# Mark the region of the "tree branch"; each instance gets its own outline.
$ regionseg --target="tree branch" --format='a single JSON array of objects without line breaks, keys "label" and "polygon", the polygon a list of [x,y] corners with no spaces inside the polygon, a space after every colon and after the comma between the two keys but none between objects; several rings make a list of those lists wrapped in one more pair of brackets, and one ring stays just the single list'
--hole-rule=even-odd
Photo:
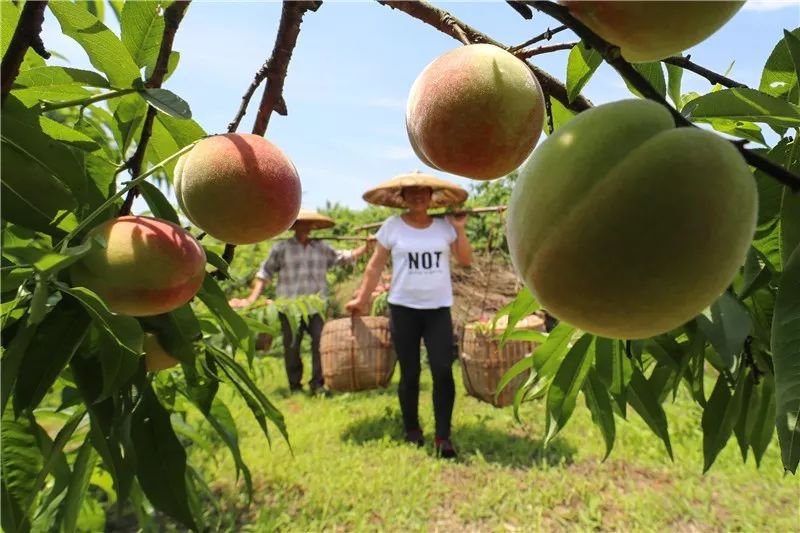
[{"label": "tree branch", "polygon": [[[177,0],[164,10],[165,27],[157,59],[152,73],[145,83],[146,88],[160,88],[168,71],[168,62],[177,30],[191,0]],[[138,176],[141,172],[141,168],[148,142],[152,134],[152,126],[158,111],[152,106],[148,106],[140,138],[134,153],[124,164],[132,176]],[[126,215],[130,213],[134,199],[138,194],[138,186],[129,190],[120,210],[120,216]]]},{"label": "tree branch", "polygon": [[514,46],[509,49],[512,53],[517,50],[525,48],[530,45],[534,44],[543,40],[549,40],[556,34],[569,28],[565,25],[561,25],[553,29],[548,28],[545,32],[530,39],[519,45]]},{"label": "tree branch", "polygon": [[[456,39],[460,39],[449,20],[460,27],[471,43],[488,43],[505,49],[509,48],[458,19],[446,11],[435,7],[425,1],[411,2],[399,0],[378,0],[378,3],[403,12],[423,22]],[[554,77],[530,63],[526,62],[538,80],[545,94],[553,97],[569,109],[576,112],[584,111],[592,106],[589,100],[580,94],[570,103],[564,84]]]},{"label": "tree branch", "polygon": [[[671,114],[677,127],[697,127],[668,103],[662,95],[629,63],[622,57],[619,47],[607,42],[570,14],[568,8],[546,0],[526,0],[527,4],[540,11],[547,14],[567,26],[590,47],[598,51],[606,62],[610,65],[643,96],[664,106]],[[795,193],[800,192],[800,177],[756,152],[746,149],[741,141],[732,141],[732,143],[742,155],[748,164],[763,171],[790,188]]]},{"label": "tree branch", "polygon": [[44,17],[44,11],[47,6],[47,0],[42,1],[31,1],[25,2],[16,28],[0,66],[0,78],[2,79],[0,91],[0,102],[4,102],[19,72],[20,67],[29,48],[33,48],[43,58],[47,59],[51,56],[46,50],[40,36]]},{"label": "tree branch", "polygon": [[748,88],[745,84],[738,82],[723,75],[719,74],[690,61],[690,56],[683,57],[679,56],[664,58],[663,62],[677,66],[697,74],[705,78],[713,84],[718,84],[730,88]]},{"label": "tree branch", "polygon": [[265,75],[267,82],[259,107],[252,131],[255,134],[264,136],[273,110],[284,116],[288,113],[282,95],[284,83],[289,63],[298,38],[303,16],[307,10],[316,11],[320,6],[322,1],[301,1],[297,2],[285,1],[284,3],[275,43],[272,54],[266,64],[266,71]]},{"label": "tree branch", "polygon": [[569,50],[578,44],[580,42],[574,41],[576,42],[568,42],[542,46],[531,49],[512,52],[515,56],[523,60],[537,55],[564,50]]},{"label": "tree branch", "polygon": [[[284,117],[288,113],[282,94],[288,68],[298,37],[303,17],[306,11],[315,11],[321,6],[322,2],[313,0],[296,2],[284,1],[281,16],[272,54],[257,72],[253,81],[247,89],[237,114],[228,126],[228,133],[235,132],[245,114],[250,100],[258,87],[266,78],[267,82],[253,126],[252,133],[263,136],[266,132],[273,110]],[[235,244],[226,244],[222,257],[229,265],[233,261],[235,250]],[[217,270],[216,275],[220,275]]]}]

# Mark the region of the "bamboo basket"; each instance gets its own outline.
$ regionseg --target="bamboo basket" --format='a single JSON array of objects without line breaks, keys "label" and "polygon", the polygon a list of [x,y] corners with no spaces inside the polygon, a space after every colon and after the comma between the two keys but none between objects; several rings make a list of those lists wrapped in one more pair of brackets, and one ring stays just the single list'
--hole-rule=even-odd
[{"label": "bamboo basket", "polygon": [[[537,344],[529,341],[508,341],[500,350],[500,341],[495,337],[504,330],[499,328],[493,332],[482,332],[473,324],[467,324],[464,329],[461,358],[464,385],[469,395],[498,407],[503,407],[512,404],[516,392],[527,379],[530,372],[526,371],[514,378],[496,398],[495,395],[498,384],[505,373],[516,363],[531,353]],[[544,331],[544,321],[538,317],[532,316],[516,329],[530,329]]]},{"label": "bamboo basket", "polygon": [[386,387],[391,380],[396,362],[396,357],[390,335],[389,318],[365,316],[354,318],[344,318],[326,322],[322,332],[320,348],[322,369],[325,386],[332,391],[356,391]]}]

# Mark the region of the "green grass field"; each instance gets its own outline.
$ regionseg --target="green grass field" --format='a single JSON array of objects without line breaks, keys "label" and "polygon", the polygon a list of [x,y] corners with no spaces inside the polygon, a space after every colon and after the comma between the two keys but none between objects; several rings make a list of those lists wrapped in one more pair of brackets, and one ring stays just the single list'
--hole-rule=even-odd
[{"label": "green grass field", "polygon": [[247,508],[241,482],[237,485],[233,463],[222,443],[215,444],[213,459],[203,450],[194,451],[189,459],[204,472],[219,501],[218,527],[243,531],[374,531],[524,531],[548,530],[687,531],[797,531],[800,527],[800,483],[782,472],[777,444],[772,442],[759,470],[751,458],[743,465],[736,442],[732,439],[708,474],[702,475],[702,439],[699,410],[685,398],[667,406],[675,463],[670,461],[661,443],[631,411],[627,422],[617,418],[617,442],[610,458],[603,463],[604,444],[580,398],[574,417],[546,452],[540,448],[543,406],[534,402],[523,407],[524,428],[514,422],[510,408],[500,410],[466,396],[461,382],[460,369],[456,364],[457,391],[453,437],[461,455],[455,463],[433,457],[431,383],[428,370],[424,367],[420,411],[428,442],[422,450],[404,444],[396,393],[397,371],[388,390],[318,397],[302,394],[288,395],[282,359],[267,356],[255,361],[260,384],[286,417],[292,450],[277,437],[270,448],[246,407],[221,390],[239,426],[243,457],[252,470],[256,501]]}]

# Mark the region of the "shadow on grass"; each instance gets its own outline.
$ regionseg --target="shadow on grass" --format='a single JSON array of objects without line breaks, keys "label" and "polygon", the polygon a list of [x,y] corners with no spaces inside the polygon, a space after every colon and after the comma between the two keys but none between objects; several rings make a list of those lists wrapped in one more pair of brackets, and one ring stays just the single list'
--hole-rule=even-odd
[{"label": "shadow on grass", "polygon": [[[547,465],[553,466],[572,463],[576,450],[561,439],[556,439],[544,450],[541,440],[529,438],[488,427],[485,423],[468,423],[456,425],[453,430],[453,440],[459,452],[459,462],[468,462],[479,461],[517,468],[524,468]],[[352,423],[342,432],[341,439],[346,442],[362,445],[370,442],[388,440],[403,443],[404,437],[402,419],[398,410],[387,407],[383,415],[366,417]],[[432,450],[432,435],[426,435],[427,447]]]}]

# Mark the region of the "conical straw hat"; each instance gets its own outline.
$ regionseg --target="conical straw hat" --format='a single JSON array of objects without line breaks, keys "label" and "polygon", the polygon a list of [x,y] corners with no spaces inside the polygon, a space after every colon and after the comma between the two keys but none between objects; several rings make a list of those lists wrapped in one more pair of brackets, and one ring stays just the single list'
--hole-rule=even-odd
[{"label": "conical straw hat", "polygon": [[310,223],[312,229],[323,229],[335,226],[335,222],[334,220],[315,211],[307,209],[300,209],[295,222],[301,221]]},{"label": "conical straw hat", "polygon": [[390,207],[406,207],[402,194],[402,188],[411,186],[430,187],[433,191],[430,208],[445,207],[462,203],[467,199],[468,193],[460,186],[442,179],[417,171],[397,176],[367,191],[363,196],[364,201],[372,204]]}]

